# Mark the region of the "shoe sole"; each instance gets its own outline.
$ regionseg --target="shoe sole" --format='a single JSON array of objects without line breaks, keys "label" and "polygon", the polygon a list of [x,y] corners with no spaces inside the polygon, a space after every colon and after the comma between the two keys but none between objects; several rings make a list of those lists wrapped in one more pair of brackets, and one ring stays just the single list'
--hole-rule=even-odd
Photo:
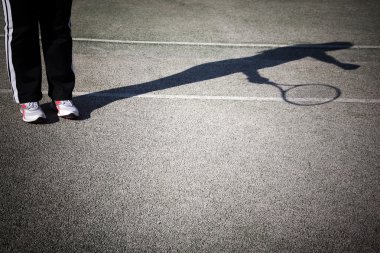
[{"label": "shoe sole", "polygon": [[35,119],[37,120],[31,121],[25,121],[24,119],[24,122],[31,124],[43,124],[47,122],[46,118],[38,117],[40,118]]},{"label": "shoe sole", "polygon": [[58,116],[65,119],[74,120],[78,119],[80,117],[74,114],[70,114],[68,115],[62,116]]},{"label": "shoe sole", "polygon": [[[23,119],[22,120],[27,123],[34,124],[42,124],[47,122],[46,115],[43,117],[38,117],[37,119],[28,121],[29,120],[25,120],[23,116]],[[23,114],[23,112],[24,111],[20,110],[21,114]]]}]

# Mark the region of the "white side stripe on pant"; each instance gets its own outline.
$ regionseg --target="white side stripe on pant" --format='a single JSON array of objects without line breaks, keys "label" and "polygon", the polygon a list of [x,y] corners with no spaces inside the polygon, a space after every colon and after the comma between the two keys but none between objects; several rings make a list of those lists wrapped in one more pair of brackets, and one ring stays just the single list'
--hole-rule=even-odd
[{"label": "white side stripe on pant", "polygon": [[5,35],[5,43],[7,62],[9,76],[12,87],[14,99],[16,103],[19,103],[18,92],[16,84],[16,75],[13,63],[12,56],[12,51],[11,44],[13,37],[13,24],[12,13],[11,9],[10,0],[3,0],[3,6],[6,25],[5,28],[6,37]]}]

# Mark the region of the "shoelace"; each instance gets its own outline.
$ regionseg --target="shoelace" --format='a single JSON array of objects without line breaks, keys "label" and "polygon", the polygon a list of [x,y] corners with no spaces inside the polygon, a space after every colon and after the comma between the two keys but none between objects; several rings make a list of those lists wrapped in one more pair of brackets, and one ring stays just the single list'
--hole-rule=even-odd
[{"label": "shoelace", "polygon": [[26,108],[24,109],[31,110],[35,110],[39,108],[39,106],[38,102],[29,102],[27,103],[26,104]]}]

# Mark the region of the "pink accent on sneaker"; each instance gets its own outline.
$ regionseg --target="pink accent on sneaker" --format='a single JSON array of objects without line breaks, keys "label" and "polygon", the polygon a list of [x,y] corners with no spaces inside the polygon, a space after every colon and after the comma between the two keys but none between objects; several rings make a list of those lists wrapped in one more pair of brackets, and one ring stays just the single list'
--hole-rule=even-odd
[{"label": "pink accent on sneaker", "polygon": [[59,105],[60,105],[63,103],[60,101],[56,101],[54,102],[59,113],[60,109]]}]

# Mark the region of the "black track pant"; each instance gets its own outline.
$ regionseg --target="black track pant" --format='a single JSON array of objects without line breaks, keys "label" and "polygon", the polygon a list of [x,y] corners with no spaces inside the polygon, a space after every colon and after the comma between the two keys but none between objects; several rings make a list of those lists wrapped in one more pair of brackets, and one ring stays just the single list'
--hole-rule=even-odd
[{"label": "black track pant", "polygon": [[41,64],[39,36],[39,27],[41,32],[42,44],[49,88],[49,96],[54,100],[68,100],[72,98],[72,92],[74,88],[75,80],[75,76],[72,67],[72,43],[70,21],[72,0],[2,0],[6,24],[5,29],[5,44],[7,56],[7,65],[14,98],[17,103],[35,102],[41,100],[42,96],[41,89]]}]

